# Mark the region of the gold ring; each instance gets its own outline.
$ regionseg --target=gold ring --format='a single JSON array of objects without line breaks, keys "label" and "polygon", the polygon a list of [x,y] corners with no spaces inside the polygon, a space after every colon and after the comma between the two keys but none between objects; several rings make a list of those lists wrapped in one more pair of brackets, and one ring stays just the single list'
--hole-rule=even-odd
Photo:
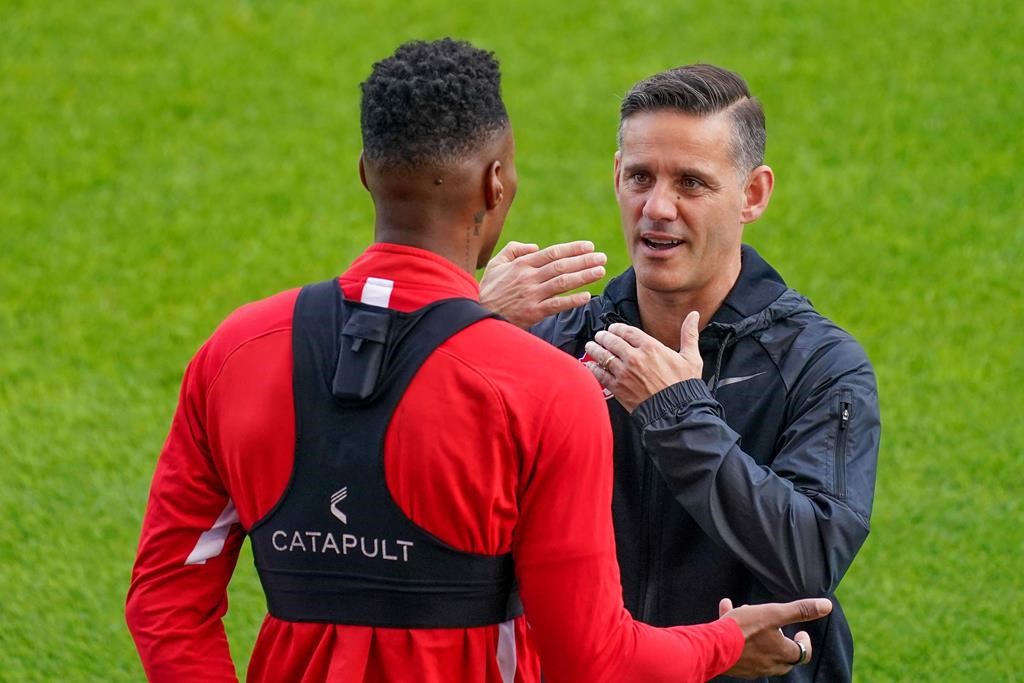
[{"label": "gold ring", "polygon": [[610,372],[609,366],[611,362],[615,359],[615,355],[609,355],[601,364],[602,369],[606,371],[606,372]]}]

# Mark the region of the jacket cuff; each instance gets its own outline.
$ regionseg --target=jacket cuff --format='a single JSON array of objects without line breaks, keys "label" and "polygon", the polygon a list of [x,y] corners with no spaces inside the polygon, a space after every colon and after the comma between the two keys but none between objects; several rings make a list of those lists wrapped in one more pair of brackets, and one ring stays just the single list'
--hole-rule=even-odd
[{"label": "jacket cuff", "polygon": [[714,401],[706,385],[702,379],[696,378],[676,383],[656,393],[637,406],[632,416],[641,429],[645,428],[653,422],[667,415],[673,415],[682,408],[694,402]]}]

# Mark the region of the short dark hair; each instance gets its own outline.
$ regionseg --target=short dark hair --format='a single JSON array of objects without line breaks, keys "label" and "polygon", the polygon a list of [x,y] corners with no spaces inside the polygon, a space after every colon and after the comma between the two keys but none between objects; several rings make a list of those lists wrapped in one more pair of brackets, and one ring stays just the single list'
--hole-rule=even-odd
[{"label": "short dark hair", "polygon": [[375,64],[369,77],[362,83],[361,121],[364,158],[386,166],[422,167],[443,164],[460,158],[508,125],[508,116],[500,94],[500,69],[493,53],[478,49],[467,42],[446,38],[432,42],[412,41],[399,46],[393,55]]},{"label": "short dark hair", "polygon": [[701,117],[708,116],[728,110],[733,120],[733,160],[738,169],[744,174],[763,163],[766,139],[765,117],[760,102],[752,96],[744,79],[736,73],[710,64],[695,64],[675,68],[654,75],[634,85],[624,98],[621,105],[618,141],[620,148],[622,143],[622,125],[629,116],[642,112],[665,110],[674,110]]}]

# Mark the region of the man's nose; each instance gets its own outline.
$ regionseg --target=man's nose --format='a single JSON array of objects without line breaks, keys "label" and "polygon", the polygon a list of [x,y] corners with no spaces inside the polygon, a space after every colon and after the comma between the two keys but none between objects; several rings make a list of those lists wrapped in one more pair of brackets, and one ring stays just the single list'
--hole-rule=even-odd
[{"label": "man's nose", "polygon": [[677,208],[675,203],[676,193],[666,184],[658,183],[652,189],[644,204],[643,211],[644,217],[656,221],[674,221],[678,216]]}]

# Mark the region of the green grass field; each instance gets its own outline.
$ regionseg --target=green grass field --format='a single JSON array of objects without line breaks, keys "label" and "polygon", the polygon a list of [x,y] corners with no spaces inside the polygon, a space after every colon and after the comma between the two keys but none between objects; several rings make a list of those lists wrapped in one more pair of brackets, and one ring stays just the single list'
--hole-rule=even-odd
[{"label": "green grass field", "polygon": [[[526,2],[471,8],[419,0],[364,3],[39,2],[0,0],[0,588],[0,681],[136,681],[143,675],[123,620],[123,602],[152,471],[175,404],[181,372],[193,352],[228,311],[249,300],[337,273],[372,239],[371,204],[358,182],[358,82],[402,40],[454,35],[495,50],[504,65],[504,91],[517,133],[520,192],[504,235],[542,243],[588,237],[609,253],[611,272],[627,265],[610,182],[618,99],[633,82],[662,68],[695,61],[712,61],[741,71],[764,102],[769,124],[768,161],[777,172],[777,191],[767,214],[746,236],[800,290],[862,341],[877,368],[883,407],[883,442],[872,534],[839,591],[856,636],[858,681],[1020,681],[1023,616],[1024,389],[1024,229],[1015,213],[1024,206],[1020,169],[1024,71],[1024,5],[1017,2],[850,3],[846,2],[624,3],[599,11],[590,3]],[[232,588],[227,627],[241,673],[264,610],[250,558],[243,555]]]}]

